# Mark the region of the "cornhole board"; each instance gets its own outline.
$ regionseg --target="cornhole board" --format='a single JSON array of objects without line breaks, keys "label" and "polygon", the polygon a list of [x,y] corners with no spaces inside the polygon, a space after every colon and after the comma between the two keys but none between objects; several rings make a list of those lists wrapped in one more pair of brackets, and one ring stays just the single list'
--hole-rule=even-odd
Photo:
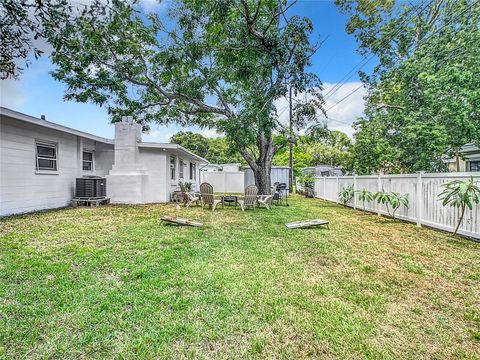
[{"label": "cornhole board", "polygon": [[190,219],[175,217],[174,217],[166,215],[161,217],[161,221],[164,221],[170,223],[176,224],[181,226],[185,226],[202,227],[203,225],[202,223],[190,220]]},{"label": "cornhole board", "polygon": [[292,229],[296,229],[307,228],[324,225],[327,225],[327,228],[329,228],[329,222],[325,220],[321,219],[314,219],[312,220],[305,220],[297,221],[285,224],[287,228]]}]

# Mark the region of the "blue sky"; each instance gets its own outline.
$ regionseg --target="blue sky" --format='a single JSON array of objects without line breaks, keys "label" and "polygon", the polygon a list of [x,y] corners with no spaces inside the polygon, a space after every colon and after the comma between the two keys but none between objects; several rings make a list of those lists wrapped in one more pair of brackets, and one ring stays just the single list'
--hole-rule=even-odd
[{"label": "blue sky", "polygon": [[[106,110],[91,104],[68,102],[63,101],[64,85],[52,79],[49,73],[53,67],[48,58],[44,57],[38,61],[34,61],[25,71],[20,80],[13,80],[1,81],[0,105],[34,116],[45,114],[48,120],[108,138],[113,138],[113,127],[109,121]],[[313,64],[311,71],[316,72],[324,83],[326,92],[342,79],[344,75],[360,62],[362,58],[356,51],[358,45],[353,37],[345,32],[347,18],[340,13],[331,0],[301,0],[291,9],[291,13],[309,17],[313,22],[315,31],[313,37],[313,41],[319,38],[325,41],[312,60]],[[334,108],[329,114],[332,120],[328,122],[330,128],[344,131],[351,135],[352,131],[350,125],[363,111],[363,97],[364,93],[362,89]],[[166,127],[152,124],[150,134],[142,136],[145,141],[167,142],[172,134],[183,129],[177,126]],[[356,73],[340,89],[327,100],[326,108],[334,104],[360,84]],[[163,11],[164,5],[158,5],[150,0],[142,5],[150,10]],[[207,129],[189,128],[210,137],[219,136],[214,131]],[[287,104],[286,100],[278,104],[280,116],[286,118],[288,111],[286,111]],[[369,71],[374,64],[373,60],[363,70]]]}]

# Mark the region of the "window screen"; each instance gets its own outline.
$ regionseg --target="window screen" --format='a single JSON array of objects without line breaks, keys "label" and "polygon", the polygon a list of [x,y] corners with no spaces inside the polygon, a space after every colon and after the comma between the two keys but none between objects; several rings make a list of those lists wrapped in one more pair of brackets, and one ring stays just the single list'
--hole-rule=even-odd
[{"label": "window screen", "polygon": [[36,166],[37,170],[49,170],[53,171],[57,170],[57,145],[48,143],[36,142]]},{"label": "window screen", "polygon": [[175,180],[176,178],[176,157],[174,156],[170,156],[170,176],[171,180]]},{"label": "window screen", "polygon": [[83,162],[82,160],[83,170],[86,171],[92,171],[93,169],[93,152],[84,151],[83,154]]},{"label": "window screen", "polygon": [[183,179],[184,177],[184,167],[185,165],[183,159],[180,159],[179,170],[179,178]]}]

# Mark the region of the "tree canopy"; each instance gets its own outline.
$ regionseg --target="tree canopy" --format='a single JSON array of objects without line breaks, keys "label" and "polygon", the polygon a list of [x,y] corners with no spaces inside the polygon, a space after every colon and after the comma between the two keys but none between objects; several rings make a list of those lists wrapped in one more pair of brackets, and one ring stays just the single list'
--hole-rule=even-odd
[{"label": "tree canopy", "polygon": [[271,160],[279,148],[273,141],[273,133],[282,131],[283,127],[276,117],[275,100],[285,96],[290,86],[295,93],[304,92],[310,95],[296,109],[298,116],[294,118],[304,126],[316,121],[315,113],[322,107],[321,83],[317,76],[306,71],[316,47],[309,42],[313,23],[307,18],[286,15],[289,6],[286,1],[239,0],[235,1],[200,1],[186,0],[173,3],[169,10],[169,20],[152,13],[144,14],[124,2],[114,1],[114,6],[102,16],[97,16],[105,7],[102,1],[93,2],[91,11],[85,13],[78,22],[65,24],[51,40],[54,48],[52,59],[57,66],[52,75],[67,85],[65,99],[93,103],[107,107],[113,120],[117,121],[123,115],[132,115],[137,121],[146,125],[152,121],[164,124],[196,125],[216,129],[225,135],[229,145],[241,153],[253,170],[261,192],[269,192]]},{"label": "tree canopy", "polygon": [[[303,135],[299,136],[293,149],[293,154],[294,176],[300,175],[300,170],[305,167],[323,165],[328,165],[341,168],[346,172],[352,171],[352,162],[350,149],[353,144],[346,134],[340,131],[330,131],[322,132],[320,136],[316,135]],[[275,165],[289,165],[289,155],[287,149],[284,148],[275,155],[274,162]]]},{"label": "tree canopy", "polygon": [[480,21],[480,6],[476,0],[434,0],[427,2],[397,5],[393,2],[360,0],[355,2],[336,0],[339,9],[351,15],[346,31],[354,34],[360,45],[359,50],[362,55],[378,57],[379,61],[372,74],[360,73],[369,90],[364,118],[356,124],[355,144],[353,148],[354,166],[358,173],[367,173],[379,171],[397,172],[438,171],[446,169],[445,159],[454,156],[461,146],[468,143],[480,144],[480,114],[478,106],[480,99]]},{"label": "tree canopy", "polygon": [[2,0],[0,3],[0,37],[2,40],[0,43],[0,79],[14,78],[18,78],[23,70],[23,66],[28,67],[31,62],[31,54],[36,59],[43,54],[47,39],[57,30],[59,25],[65,26],[66,24],[75,22],[77,18],[81,16],[89,10],[89,5],[74,3],[68,0]]},{"label": "tree canopy", "polygon": [[206,158],[208,152],[209,146],[209,142],[207,138],[200,134],[189,131],[185,132],[181,131],[171,136],[170,141],[171,143],[178,144],[193,152],[201,157]]},{"label": "tree canopy", "polygon": [[209,161],[211,163],[223,164],[228,163],[244,163],[245,161],[237,151],[231,149],[224,138],[209,139],[200,134],[189,131],[185,132],[180,131],[170,138],[170,142],[178,144],[193,152]]}]

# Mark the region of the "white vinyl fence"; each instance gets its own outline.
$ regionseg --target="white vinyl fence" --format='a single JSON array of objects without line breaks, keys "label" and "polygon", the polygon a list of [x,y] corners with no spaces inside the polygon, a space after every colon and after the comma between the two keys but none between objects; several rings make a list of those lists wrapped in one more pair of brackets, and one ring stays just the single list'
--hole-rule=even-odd
[{"label": "white vinyl fence", "polygon": [[[275,182],[281,183],[285,183],[288,189],[289,181],[289,166],[272,166],[271,171],[271,182],[272,186]],[[255,184],[254,174],[252,169],[245,169],[245,186],[251,185]]]},{"label": "white vinyl fence", "polygon": [[215,172],[205,171],[200,171],[200,183],[206,182],[212,185],[216,193],[244,193],[245,184],[244,175],[243,171],[232,172],[222,171]]},{"label": "white vinyl fence", "polygon": [[[447,231],[453,232],[460,216],[458,210],[449,206],[444,207],[438,199],[438,195],[443,191],[442,184],[459,179],[464,180],[473,176],[475,180],[480,181],[480,173],[420,173],[418,174],[380,175],[362,176],[324,177],[315,178],[315,197],[338,203],[338,192],[351,184],[357,192],[364,189],[374,192],[380,191],[391,192],[397,192],[401,194],[408,194],[409,204],[408,208],[401,206],[396,213],[396,217],[408,221],[414,222],[419,226],[424,225]],[[472,210],[467,209],[458,233],[471,237],[480,239],[480,206],[478,205]],[[379,205],[374,201],[365,204],[365,208],[370,211],[389,216],[384,205]],[[364,209],[357,193],[348,206],[359,209]]]},{"label": "white vinyl fence", "polygon": [[[200,183],[206,182],[212,185],[216,193],[244,193],[245,187],[249,185],[255,184],[253,172],[250,168],[243,171],[200,171]],[[288,184],[288,179],[289,167],[283,166],[273,166],[271,170],[271,182],[272,184],[276,182]]]}]

